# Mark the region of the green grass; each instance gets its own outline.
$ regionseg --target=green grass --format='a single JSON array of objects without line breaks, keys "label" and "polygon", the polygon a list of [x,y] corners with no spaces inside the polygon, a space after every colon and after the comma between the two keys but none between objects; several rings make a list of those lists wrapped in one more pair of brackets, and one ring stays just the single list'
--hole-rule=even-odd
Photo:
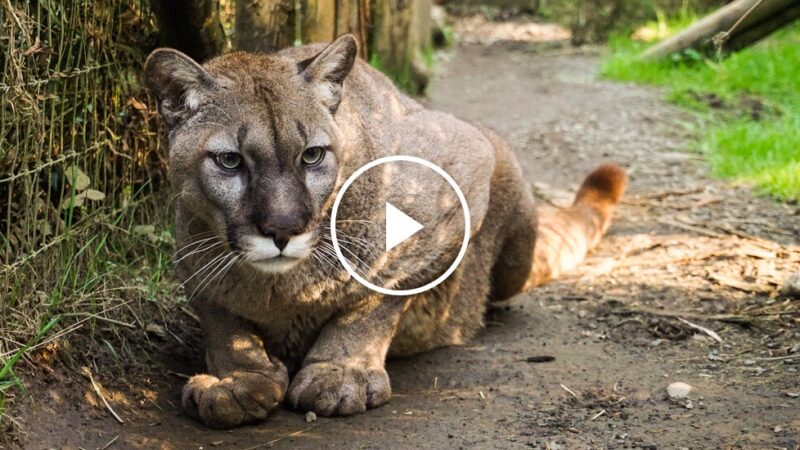
[{"label": "green grass", "polygon": [[[705,153],[715,173],[719,176],[752,184],[762,191],[785,200],[800,200],[800,24],[796,24],[773,35],[754,46],[721,59],[694,51],[686,51],[661,61],[641,61],[636,58],[648,44],[635,41],[626,36],[615,36],[609,43],[612,53],[603,65],[602,74],[607,78],[666,87],[668,100],[697,113],[704,125],[697,148]],[[677,21],[648,25],[678,29],[692,20],[689,15]],[[753,106],[760,110],[754,115]]]},{"label": "green grass", "polygon": [[[126,363],[141,361],[142,330],[147,323],[157,323],[172,316],[185,299],[178,295],[172,271],[173,233],[166,194],[153,194],[148,191],[135,194],[129,204],[67,231],[64,239],[60,243],[9,273],[0,274],[0,286],[7,285],[8,289],[0,309],[0,427],[2,429],[8,401],[25,392],[25,385],[18,375],[18,368],[24,360],[37,361],[37,351],[50,344],[60,359],[78,361],[83,365],[100,358],[106,370],[111,371],[107,361]],[[81,335],[78,344],[73,339],[73,334]],[[70,356],[75,352],[80,353],[75,359]]]}]

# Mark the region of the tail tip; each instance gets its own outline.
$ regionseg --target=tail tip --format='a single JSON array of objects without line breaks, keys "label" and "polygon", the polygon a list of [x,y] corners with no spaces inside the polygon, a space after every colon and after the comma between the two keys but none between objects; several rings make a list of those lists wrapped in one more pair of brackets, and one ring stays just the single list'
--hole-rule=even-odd
[{"label": "tail tip", "polygon": [[627,187],[628,179],[626,171],[616,164],[605,164],[598,167],[587,176],[582,185],[576,197],[575,203],[587,202],[591,203],[616,204],[620,201]]}]

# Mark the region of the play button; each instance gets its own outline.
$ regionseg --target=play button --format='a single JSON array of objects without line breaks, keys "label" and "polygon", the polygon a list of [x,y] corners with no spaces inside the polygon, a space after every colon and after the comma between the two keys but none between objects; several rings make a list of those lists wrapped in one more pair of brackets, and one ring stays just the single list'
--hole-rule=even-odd
[{"label": "play button", "polygon": [[[362,166],[345,180],[334,200],[330,217],[331,250],[351,278],[369,289],[386,295],[407,296],[419,294],[435,287],[452,275],[466,254],[470,236],[470,213],[464,194],[454,179],[442,168],[426,159],[407,155],[395,155],[377,159]],[[323,240],[317,260],[322,264],[330,263],[329,252]]]},{"label": "play button", "polygon": [[385,232],[386,236],[385,243],[386,250],[389,251],[415,234],[423,228],[423,225],[401,211],[390,203],[385,203],[386,209]]}]

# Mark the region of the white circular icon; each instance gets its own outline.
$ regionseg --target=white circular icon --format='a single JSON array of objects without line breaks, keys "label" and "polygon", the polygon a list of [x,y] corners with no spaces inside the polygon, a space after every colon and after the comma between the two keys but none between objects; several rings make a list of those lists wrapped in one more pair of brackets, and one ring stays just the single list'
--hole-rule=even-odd
[{"label": "white circular icon", "polygon": [[[435,287],[444,281],[456,270],[466,253],[470,235],[470,215],[465,196],[453,178],[441,168],[432,162],[418,157],[403,155],[397,155],[379,158],[359,168],[346,180],[336,197],[333,206],[330,219],[331,238],[334,250],[338,259],[349,274],[360,283],[370,289],[385,295],[400,296],[407,296],[419,294]],[[464,219],[464,234],[461,247],[455,259],[448,269],[436,279],[420,287],[409,289],[391,289],[373,284],[357,273],[343,254],[337,239],[336,220],[339,206],[344,195],[353,182],[360,176],[370,169],[382,164],[390,163],[392,162],[408,162],[422,165],[434,171],[445,179],[455,192],[463,209]],[[387,211],[394,206],[386,202]],[[387,248],[390,248],[390,244],[387,240]]]}]

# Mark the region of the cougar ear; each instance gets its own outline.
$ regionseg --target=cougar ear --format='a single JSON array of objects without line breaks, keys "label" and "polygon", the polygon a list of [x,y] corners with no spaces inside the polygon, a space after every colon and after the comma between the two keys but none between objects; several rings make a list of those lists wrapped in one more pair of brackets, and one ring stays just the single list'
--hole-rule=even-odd
[{"label": "cougar ear", "polygon": [[336,112],[342,97],[342,88],[344,80],[351,70],[354,64],[358,49],[356,38],[349,33],[338,38],[317,55],[311,58],[298,63],[298,70],[307,82],[311,84],[322,102],[332,113]]},{"label": "cougar ear", "polygon": [[144,68],[144,81],[147,88],[156,94],[160,113],[164,119],[171,127],[206,101],[211,91],[217,88],[217,84],[212,76],[203,68],[188,56],[176,50],[163,48],[154,50],[146,60]]}]

